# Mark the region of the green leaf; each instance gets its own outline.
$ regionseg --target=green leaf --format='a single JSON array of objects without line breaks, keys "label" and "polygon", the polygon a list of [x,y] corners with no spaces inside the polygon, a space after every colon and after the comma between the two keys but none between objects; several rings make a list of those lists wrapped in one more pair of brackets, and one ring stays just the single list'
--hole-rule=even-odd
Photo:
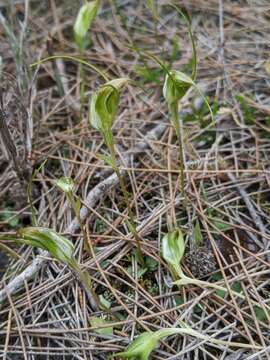
[{"label": "green leaf", "polygon": [[76,270],[78,269],[78,265],[74,257],[74,246],[72,242],[52,229],[40,227],[28,227],[19,229],[17,233],[18,237],[18,241],[22,242],[29,245],[46,250],[51,254],[51,256]]},{"label": "green leaf", "polygon": [[157,269],[158,265],[158,264],[157,260],[156,260],[149,256],[147,256],[145,260],[145,264],[148,270],[151,271],[155,271]]},{"label": "green leaf", "polygon": [[173,328],[162,328],[154,333],[155,332],[147,332],[143,333],[138,337],[133,342],[127,349],[127,351],[116,354],[117,357],[122,357],[134,360],[148,360],[151,352],[153,350],[157,347],[159,341],[169,336],[178,334],[181,335],[187,335],[192,336],[198,339],[206,341],[210,343],[225,346],[236,347],[240,348],[247,349],[255,348],[259,350],[264,348],[260,346],[256,346],[249,344],[234,342],[226,341],[211,337],[207,335],[200,333],[193,329],[183,322],[181,322],[181,327]]},{"label": "green leaf", "polygon": [[[109,324],[111,323],[109,322],[104,319],[94,316],[93,316],[91,317],[90,318],[90,324],[92,327],[96,327]],[[113,335],[113,327],[104,327],[106,328],[95,329],[94,331],[97,333],[105,335]]]},{"label": "green leaf", "polygon": [[129,359],[148,360],[151,352],[158,346],[158,338],[154,332],[145,332],[140,335],[132,342],[130,346],[128,346],[127,350],[123,352],[117,354],[117,356],[121,356],[123,358]]},{"label": "green leaf", "polygon": [[55,182],[56,186],[60,189],[66,194],[72,194],[74,190],[75,186],[75,184],[72,178],[68,177],[62,177]]},{"label": "green leaf", "polygon": [[255,112],[253,108],[251,107],[247,101],[244,96],[240,95],[236,95],[235,98],[237,100],[241,107],[241,109],[243,113],[244,120],[247,126],[248,125],[253,125],[255,121]]},{"label": "green leaf", "polygon": [[241,283],[238,281],[236,281],[231,287],[232,290],[237,293],[241,293],[243,289],[242,288]]},{"label": "green leaf", "polygon": [[8,223],[8,225],[14,228],[17,227],[17,226],[19,222],[19,217],[16,215],[14,213],[11,209],[10,207],[6,207],[2,213],[0,213],[0,219]]},{"label": "green leaf", "polygon": [[[217,282],[221,280],[223,280],[223,276],[222,276],[221,272],[217,272],[219,273],[216,273],[211,276],[211,280],[215,280],[213,281]],[[224,290],[219,289],[215,292],[219,297],[224,298],[227,292],[227,288],[226,290]]]},{"label": "green leaf", "polygon": [[18,230],[17,235],[18,236],[17,241],[24,243],[31,246],[43,249],[49,252],[52,257],[65,264],[69,266],[76,274],[80,280],[84,287],[87,292],[89,292],[89,298],[91,305],[94,309],[98,309],[98,300],[97,296],[94,291],[91,287],[91,279],[90,275],[86,272],[82,271],[79,264],[74,257],[74,246],[72,242],[52,229],[40,227],[26,227]]},{"label": "green leaf", "polygon": [[203,310],[204,310],[202,306],[198,303],[198,304],[195,305],[193,309],[195,314],[201,314]]},{"label": "green leaf", "polygon": [[[268,318],[264,310],[260,307],[255,305],[253,308],[254,308],[254,310],[256,317],[259,321],[266,322],[268,321]],[[270,316],[270,311],[266,309],[266,310]]]},{"label": "green leaf", "polygon": [[228,224],[223,222],[222,219],[215,217],[213,217],[210,219],[213,225],[217,228],[222,231],[226,231],[230,229],[232,227]]},{"label": "green leaf", "polygon": [[106,83],[96,92],[92,95],[90,102],[90,108],[89,117],[90,123],[92,127],[101,132],[105,136],[111,132],[111,128],[115,119],[116,114],[117,114],[120,97],[120,90],[128,83],[129,79],[125,78],[118,78],[120,79],[115,79]]},{"label": "green leaf", "polygon": [[197,246],[199,246],[203,244],[203,238],[202,233],[200,228],[200,224],[198,220],[196,220],[196,223],[194,229],[194,239]]},{"label": "green leaf", "polygon": [[103,308],[108,310],[109,309],[111,308],[111,302],[106,299],[105,298],[102,294],[100,295],[99,296],[99,300],[100,304]]},{"label": "green leaf", "polygon": [[98,9],[99,5],[99,0],[94,1],[88,2],[81,7],[77,16],[73,29],[74,31],[75,41],[78,47],[82,50],[84,47],[86,34],[90,27],[97,14]]},{"label": "green leaf", "polygon": [[[139,267],[137,271],[137,278],[139,279],[146,273],[148,269],[147,268],[143,268]],[[127,269],[128,274],[133,277],[135,276],[134,270],[132,266],[129,266]]]},{"label": "green leaf", "polygon": [[175,302],[177,306],[184,304],[184,300],[182,296],[176,295],[174,297]]}]

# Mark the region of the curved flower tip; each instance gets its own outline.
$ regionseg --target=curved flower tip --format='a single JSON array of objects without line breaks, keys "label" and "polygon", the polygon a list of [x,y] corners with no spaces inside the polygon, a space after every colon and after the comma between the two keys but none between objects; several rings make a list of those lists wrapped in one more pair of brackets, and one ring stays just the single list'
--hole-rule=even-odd
[{"label": "curved flower tip", "polygon": [[90,102],[90,107],[89,116],[90,124],[97,130],[108,136],[110,132],[117,113],[119,104],[120,96],[120,90],[128,83],[129,79],[127,78],[117,78],[106,83],[99,88],[92,96]]},{"label": "curved flower tip", "polygon": [[174,70],[171,70],[166,76],[163,88],[163,95],[168,104],[171,104],[182,99],[192,85],[195,85],[193,79],[188,76],[182,72]]},{"label": "curved flower tip", "polygon": [[77,45],[80,49],[84,48],[86,34],[90,27],[97,14],[99,5],[99,0],[94,1],[88,2],[81,7],[77,16],[73,29],[74,31],[75,41]]}]

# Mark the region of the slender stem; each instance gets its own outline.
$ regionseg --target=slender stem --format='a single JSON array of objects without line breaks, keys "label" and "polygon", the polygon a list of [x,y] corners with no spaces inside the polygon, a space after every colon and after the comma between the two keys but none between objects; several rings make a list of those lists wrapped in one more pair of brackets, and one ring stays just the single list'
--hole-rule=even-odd
[{"label": "slender stem", "polygon": [[92,287],[92,281],[90,276],[87,272],[83,272],[80,267],[78,263],[75,260],[74,262],[71,266],[76,275],[83,286],[85,290],[92,308],[96,312],[99,308],[99,299],[97,295]]},{"label": "slender stem", "polygon": [[189,335],[199,339],[204,340],[211,343],[226,346],[236,347],[238,348],[253,349],[260,350],[264,347],[251,344],[240,343],[236,342],[226,341],[214,338],[200,333],[190,328],[165,328],[160,330],[159,330],[155,333],[156,339],[160,340],[171,335],[179,334],[184,335]]},{"label": "slender stem", "polygon": [[179,145],[180,165],[180,193],[184,198],[184,203],[186,206],[186,197],[184,189],[184,160],[183,151],[184,151],[182,139],[181,126],[179,121],[178,112],[178,101],[176,101],[170,104],[171,121],[174,127],[178,141]]},{"label": "slender stem", "polygon": [[[176,281],[173,283],[179,286],[190,285],[192,285],[190,284],[196,285],[204,289],[208,287],[212,288],[226,292],[228,292],[227,288],[216,284],[188,277],[184,274],[180,266],[179,265],[179,269],[176,270],[179,278],[180,279]],[[244,300],[246,300],[246,298],[244,295],[233,290],[231,290],[231,293],[235,296]],[[257,302],[251,299],[249,300],[252,304],[261,308],[261,305]]]},{"label": "slender stem", "polygon": [[132,210],[131,203],[129,198],[129,194],[127,190],[124,178],[121,174],[117,165],[116,156],[113,142],[112,140],[112,144],[107,144],[108,149],[109,149],[113,166],[113,170],[114,170],[119,180],[120,187],[123,194],[125,203],[127,208],[129,220],[127,223],[129,230],[135,239],[138,250],[139,259],[141,264],[144,265],[144,260],[142,251],[140,238],[137,232],[135,223],[134,219],[134,215]]},{"label": "slender stem", "polygon": [[[98,310],[99,300],[97,295],[92,287],[92,281],[90,275],[87,273],[82,271],[77,263],[73,263],[73,268],[77,274],[88,295],[89,300],[93,309],[94,310]],[[67,196],[71,206],[73,208],[74,212],[79,224],[79,226],[83,234],[84,244],[86,249],[89,253],[93,253],[91,251],[91,240],[88,235],[82,221],[80,214],[80,210],[77,205],[73,193],[68,193]]]},{"label": "slender stem", "polygon": [[34,67],[43,63],[49,61],[56,59],[61,59],[74,61],[80,63],[85,66],[90,68],[100,75],[106,82],[110,80],[109,79],[102,70],[101,70],[95,66],[79,58],[73,56],[65,55],[54,55],[40,60],[36,62],[31,64],[30,67]]},{"label": "slender stem", "polygon": [[80,228],[83,234],[84,241],[85,247],[85,249],[89,252],[90,252],[90,248],[87,240],[88,238],[84,225],[81,219],[80,212],[80,211],[77,206],[73,193],[71,193],[67,195],[69,201],[71,206],[73,209],[75,213],[75,215],[78,221],[79,225]]},{"label": "slender stem", "polygon": [[82,119],[84,106],[85,100],[85,74],[84,70],[83,65],[82,63],[79,63],[79,78],[81,79],[80,90],[80,114]]}]

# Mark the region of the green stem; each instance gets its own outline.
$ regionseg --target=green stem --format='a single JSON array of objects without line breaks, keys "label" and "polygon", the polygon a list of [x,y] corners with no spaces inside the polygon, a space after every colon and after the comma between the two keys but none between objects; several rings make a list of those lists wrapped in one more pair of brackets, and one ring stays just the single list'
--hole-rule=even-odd
[{"label": "green stem", "polygon": [[189,335],[194,337],[214,344],[233,347],[249,349],[253,349],[260,350],[264,348],[262,346],[258,346],[251,344],[249,344],[234,342],[227,341],[216,339],[206,335],[204,335],[190,328],[166,328],[164,329],[158,330],[155,334],[155,335],[159,341],[160,340],[171,335],[179,334],[184,335]]},{"label": "green stem", "polygon": [[[88,295],[89,300],[93,309],[94,310],[98,310],[99,300],[97,295],[92,287],[92,281],[90,276],[88,273],[84,273],[80,268],[77,262],[73,262],[72,267],[75,271]],[[73,193],[67,193],[67,197],[70,203],[70,204],[74,211],[79,224],[79,226],[83,234],[83,236],[85,248],[90,254],[91,252],[91,248],[90,244],[88,242],[88,238],[89,238],[84,225],[83,224],[80,214],[80,210],[76,203],[75,197],[74,197]]]},{"label": "green stem", "polygon": [[100,75],[106,82],[110,80],[109,79],[102,70],[101,70],[95,66],[79,58],[73,56],[65,55],[54,55],[40,60],[36,62],[31,64],[30,67],[34,67],[43,63],[49,61],[56,59],[60,59],[69,60],[80,63],[81,64],[85,66],[90,68]]},{"label": "green stem", "polygon": [[177,138],[179,145],[180,165],[180,193],[183,198],[184,196],[184,206],[186,206],[186,197],[184,189],[184,158],[183,153],[184,149],[182,141],[181,126],[179,121],[178,112],[178,101],[174,101],[176,102],[171,103],[169,107],[170,107],[171,121],[175,130]]},{"label": "green stem", "polygon": [[82,119],[84,106],[85,100],[85,74],[84,69],[82,64],[80,62],[79,67],[79,78],[81,79],[80,90],[80,115]]},{"label": "green stem", "polygon": [[68,199],[78,221],[79,225],[80,228],[83,234],[85,248],[89,253],[90,249],[87,239],[89,239],[88,238],[84,225],[81,219],[80,213],[80,209],[77,206],[75,198],[72,192],[71,194],[67,194]]},{"label": "green stem", "polygon": [[[174,282],[174,284],[178,285],[180,288],[180,286],[189,285],[191,284],[196,285],[204,289],[208,287],[212,288],[226,292],[229,290],[225,287],[212,283],[196,279],[193,279],[184,275],[184,274],[181,268],[179,269],[181,270],[177,271],[177,272],[180,279]],[[244,295],[233,290],[231,290],[231,293],[235,296],[242,299],[242,300],[246,300],[246,298]],[[257,302],[251,299],[249,300],[252,304],[261,308],[261,305]]]},{"label": "green stem", "polygon": [[71,268],[72,268],[79,279],[85,290],[88,296],[89,301],[94,311],[97,311],[99,308],[99,299],[97,295],[92,287],[92,281],[90,276],[87,272],[83,272],[80,268],[78,263],[75,260],[73,264],[71,264]]},{"label": "green stem", "polygon": [[132,235],[135,239],[138,250],[139,260],[142,266],[145,264],[143,255],[141,247],[141,243],[140,238],[136,229],[135,221],[134,220],[134,216],[131,205],[131,202],[129,198],[129,194],[127,190],[124,178],[121,174],[117,165],[117,163],[115,151],[113,142],[113,140],[111,144],[107,143],[107,146],[110,152],[113,168],[119,180],[120,187],[123,194],[125,203],[127,208],[129,220],[127,222],[128,228]]}]

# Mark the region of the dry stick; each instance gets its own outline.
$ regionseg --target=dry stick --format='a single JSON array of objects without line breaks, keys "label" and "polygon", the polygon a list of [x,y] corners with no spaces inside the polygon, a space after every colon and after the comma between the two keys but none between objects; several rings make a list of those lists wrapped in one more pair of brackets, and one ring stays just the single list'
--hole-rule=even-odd
[{"label": "dry stick", "polygon": [[[36,257],[32,262],[26,269],[7,284],[5,288],[0,291],[0,304],[7,299],[7,291],[11,295],[17,292],[23,286],[25,281],[27,281],[33,277],[49,259],[51,255],[45,251],[41,251],[40,254],[41,256]],[[114,173],[94,187],[88,194],[86,199],[83,201],[90,207],[94,207],[97,202],[113,187],[117,185],[119,180],[116,174]],[[149,131],[148,135],[146,137],[150,141],[157,138],[161,135],[164,130],[165,124],[161,124]],[[70,224],[63,232],[73,234],[79,228],[79,224],[76,217]],[[148,143],[146,140],[144,143],[140,142],[134,149],[133,153],[136,156],[142,153],[148,147]],[[80,213],[82,223],[86,218],[89,213],[87,206],[82,206]],[[127,166],[130,162],[130,157],[126,158]],[[125,173],[122,171],[120,172],[123,174]]]}]

